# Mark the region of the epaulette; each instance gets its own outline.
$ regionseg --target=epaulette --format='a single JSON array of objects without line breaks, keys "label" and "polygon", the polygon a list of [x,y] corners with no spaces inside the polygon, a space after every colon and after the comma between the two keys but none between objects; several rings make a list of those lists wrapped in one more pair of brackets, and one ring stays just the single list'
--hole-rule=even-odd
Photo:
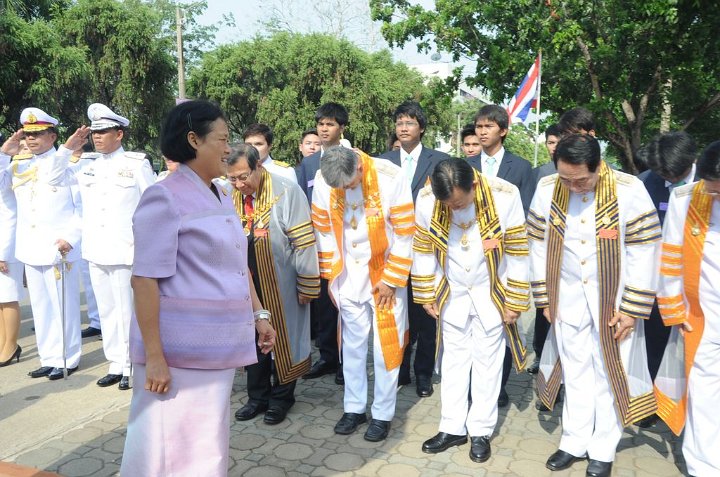
[{"label": "epaulette", "polygon": [[15,155],[12,157],[12,161],[18,161],[30,159],[33,157],[33,154],[29,153],[24,153],[26,154],[19,154]]},{"label": "epaulette", "polygon": [[286,168],[290,168],[291,166],[286,162],[273,159],[273,164],[275,164],[281,167]]},{"label": "epaulette", "polygon": [[125,153],[124,151],[124,156],[130,159],[142,160],[146,158],[146,154],[145,153],[131,152],[126,151]]},{"label": "epaulette", "polygon": [[381,173],[392,178],[394,178],[401,171],[400,167],[387,160],[381,160],[375,162],[376,170]]},{"label": "epaulette", "polygon": [[83,159],[94,160],[101,157],[102,155],[101,153],[95,152],[85,152],[80,155],[80,159]]},{"label": "epaulette", "polygon": [[618,183],[625,185],[631,185],[638,179],[634,176],[620,171],[615,170],[616,179]]},{"label": "epaulette", "polygon": [[512,185],[506,181],[494,177],[490,177],[486,176],[486,180],[488,180],[490,186],[493,191],[505,193],[512,193],[513,189]]},{"label": "epaulette", "polygon": [[425,197],[430,195],[433,193],[431,185],[428,183],[420,190],[419,195],[421,197]]},{"label": "epaulette", "polygon": [[692,194],[693,191],[696,184],[697,183],[689,183],[691,184],[686,184],[682,186],[678,187],[674,189],[674,192],[677,197],[683,197]]},{"label": "epaulette", "polygon": [[546,186],[550,184],[554,184],[556,182],[558,175],[559,174],[555,173],[544,177],[540,180],[539,185],[544,186]]}]

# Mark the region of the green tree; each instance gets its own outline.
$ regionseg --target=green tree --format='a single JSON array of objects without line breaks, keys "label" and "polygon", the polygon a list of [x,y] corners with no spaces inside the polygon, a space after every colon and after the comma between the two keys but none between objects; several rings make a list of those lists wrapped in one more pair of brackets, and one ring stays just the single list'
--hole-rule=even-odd
[{"label": "green tree", "polygon": [[[370,152],[384,151],[389,133],[393,130],[392,113],[399,103],[407,99],[418,100],[425,109],[429,122],[441,130],[449,130],[444,108],[449,107],[449,101],[435,96],[419,74],[402,63],[394,62],[387,50],[368,54],[347,41],[320,34],[303,35],[279,33],[269,38],[261,38],[232,45],[224,45],[205,55],[201,66],[191,70],[188,88],[191,95],[217,101],[226,112],[230,128],[236,139],[249,124],[256,122],[269,124],[275,131],[274,157],[294,164],[298,156],[297,145],[302,131],[314,125],[314,112],[323,102],[336,101],[346,106],[350,114],[350,123],[345,134],[353,145]],[[427,141],[436,136],[428,130]]]},{"label": "green tree", "polygon": [[[707,0],[646,0],[631,2],[616,0],[593,1],[589,0],[469,0],[462,2],[451,0],[437,0],[433,11],[404,0],[370,0],[374,19],[383,21],[383,35],[391,45],[402,45],[416,38],[419,50],[431,50],[433,42],[439,50],[451,52],[456,60],[465,57],[477,62],[475,72],[467,80],[470,84],[481,85],[491,92],[493,100],[500,103],[511,96],[539,48],[543,48],[543,106],[559,114],[577,105],[585,105],[597,115],[599,135],[610,142],[626,170],[635,171],[633,155],[642,142],[658,130],[665,103],[671,107],[673,127],[687,128],[703,143],[715,138],[720,98],[720,44],[717,40],[717,27],[720,23],[720,11]],[[456,85],[460,78],[457,74],[453,81]]]}]

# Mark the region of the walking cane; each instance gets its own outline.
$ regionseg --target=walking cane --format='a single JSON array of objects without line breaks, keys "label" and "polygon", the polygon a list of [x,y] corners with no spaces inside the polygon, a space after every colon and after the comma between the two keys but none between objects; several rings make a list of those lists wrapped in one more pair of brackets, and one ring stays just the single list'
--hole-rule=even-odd
[{"label": "walking cane", "polygon": [[62,344],[63,366],[63,379],[67,379],[68,375],[67,365],[66,346],[66,300],[65,278],[67,263],[65,256],[61,253],[62,258],[61,261],[61,309],[62,333]]}]

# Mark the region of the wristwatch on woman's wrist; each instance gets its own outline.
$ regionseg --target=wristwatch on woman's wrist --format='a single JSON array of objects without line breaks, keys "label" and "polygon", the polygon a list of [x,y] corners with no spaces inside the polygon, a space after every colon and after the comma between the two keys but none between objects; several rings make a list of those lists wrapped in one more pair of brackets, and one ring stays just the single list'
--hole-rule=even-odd
[{"label": "wristwatch on woman's wrist", "polygon": [[271,315],[270,311],[264,309],[258,310],[253,313],[255,323],[261,320],[264,320],[269,321],[271,317]]}]

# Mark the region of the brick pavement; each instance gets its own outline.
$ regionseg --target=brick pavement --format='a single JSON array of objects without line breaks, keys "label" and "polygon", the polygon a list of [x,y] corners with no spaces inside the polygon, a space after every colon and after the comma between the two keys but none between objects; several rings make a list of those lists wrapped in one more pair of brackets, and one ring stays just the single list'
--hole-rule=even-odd
[{"label": "brick pavement", "polygon": [[[469,443],[435,455],[422,454],[421,443],[437,432],[440,408],[439,384],[433,397],[423,399],[417,398],[413,384],[399,390],[396,416],[388,439],[379,443],[366,442],[362,437],[366,424],[351,436],[334,435],[333,427],[342,413],[342,392],[330,376],[308,381],[300,380],[296,389],[297,401],[285,422],[275,426],[264,425],[261,418],[245,422],[233,422],[231,430],[230,476],[371,476],[390,477],[471,475],[476,476],[585,476],[586,462],[579,462],[567,471],[552,473],[543,467],[547,457],[556,449],[560,434],[560,408],[551,413],[539,413],[535,410],[530,376],[513,374],[508,385],[511,405],[500,411],[498,426],[491,443],[493,455],[485,464],[474,463],[468,458]],[[26,439],[27,445],[8,454],[0,447],[0,459],[68,476],[112,476],[117,474],[121,462],[128,408],[129,393],[113,391],[102,394],[113,405],[100,408],[91,415],[76,416],[59,431],[40,440]],[[675,439],[663,423],[650,430],[629,427],[623,435],[612,474],[619,477],[653,477],[685,475],[679,440]],[[105,373],[102,358],[94,368],[86,366],[63,385],[78,388],[70,391],[100,399],[94,380]],[[232,400],[233,413],[246,399],[244,374],[237,372]],[[66,393],[56,392],[45,396],[44,406],[51,406]],[[41,424],[15,429],[16,433],[42,433]],[[36,385],[38,381],[23,377],[18,382],[20,387]],[[28,336],[23,339],[23,347],[31,347],[34,338]],[[0,414],[0,422],[7,422],[13,417]],[[84,342],[84,348],[99,345]]]}]

